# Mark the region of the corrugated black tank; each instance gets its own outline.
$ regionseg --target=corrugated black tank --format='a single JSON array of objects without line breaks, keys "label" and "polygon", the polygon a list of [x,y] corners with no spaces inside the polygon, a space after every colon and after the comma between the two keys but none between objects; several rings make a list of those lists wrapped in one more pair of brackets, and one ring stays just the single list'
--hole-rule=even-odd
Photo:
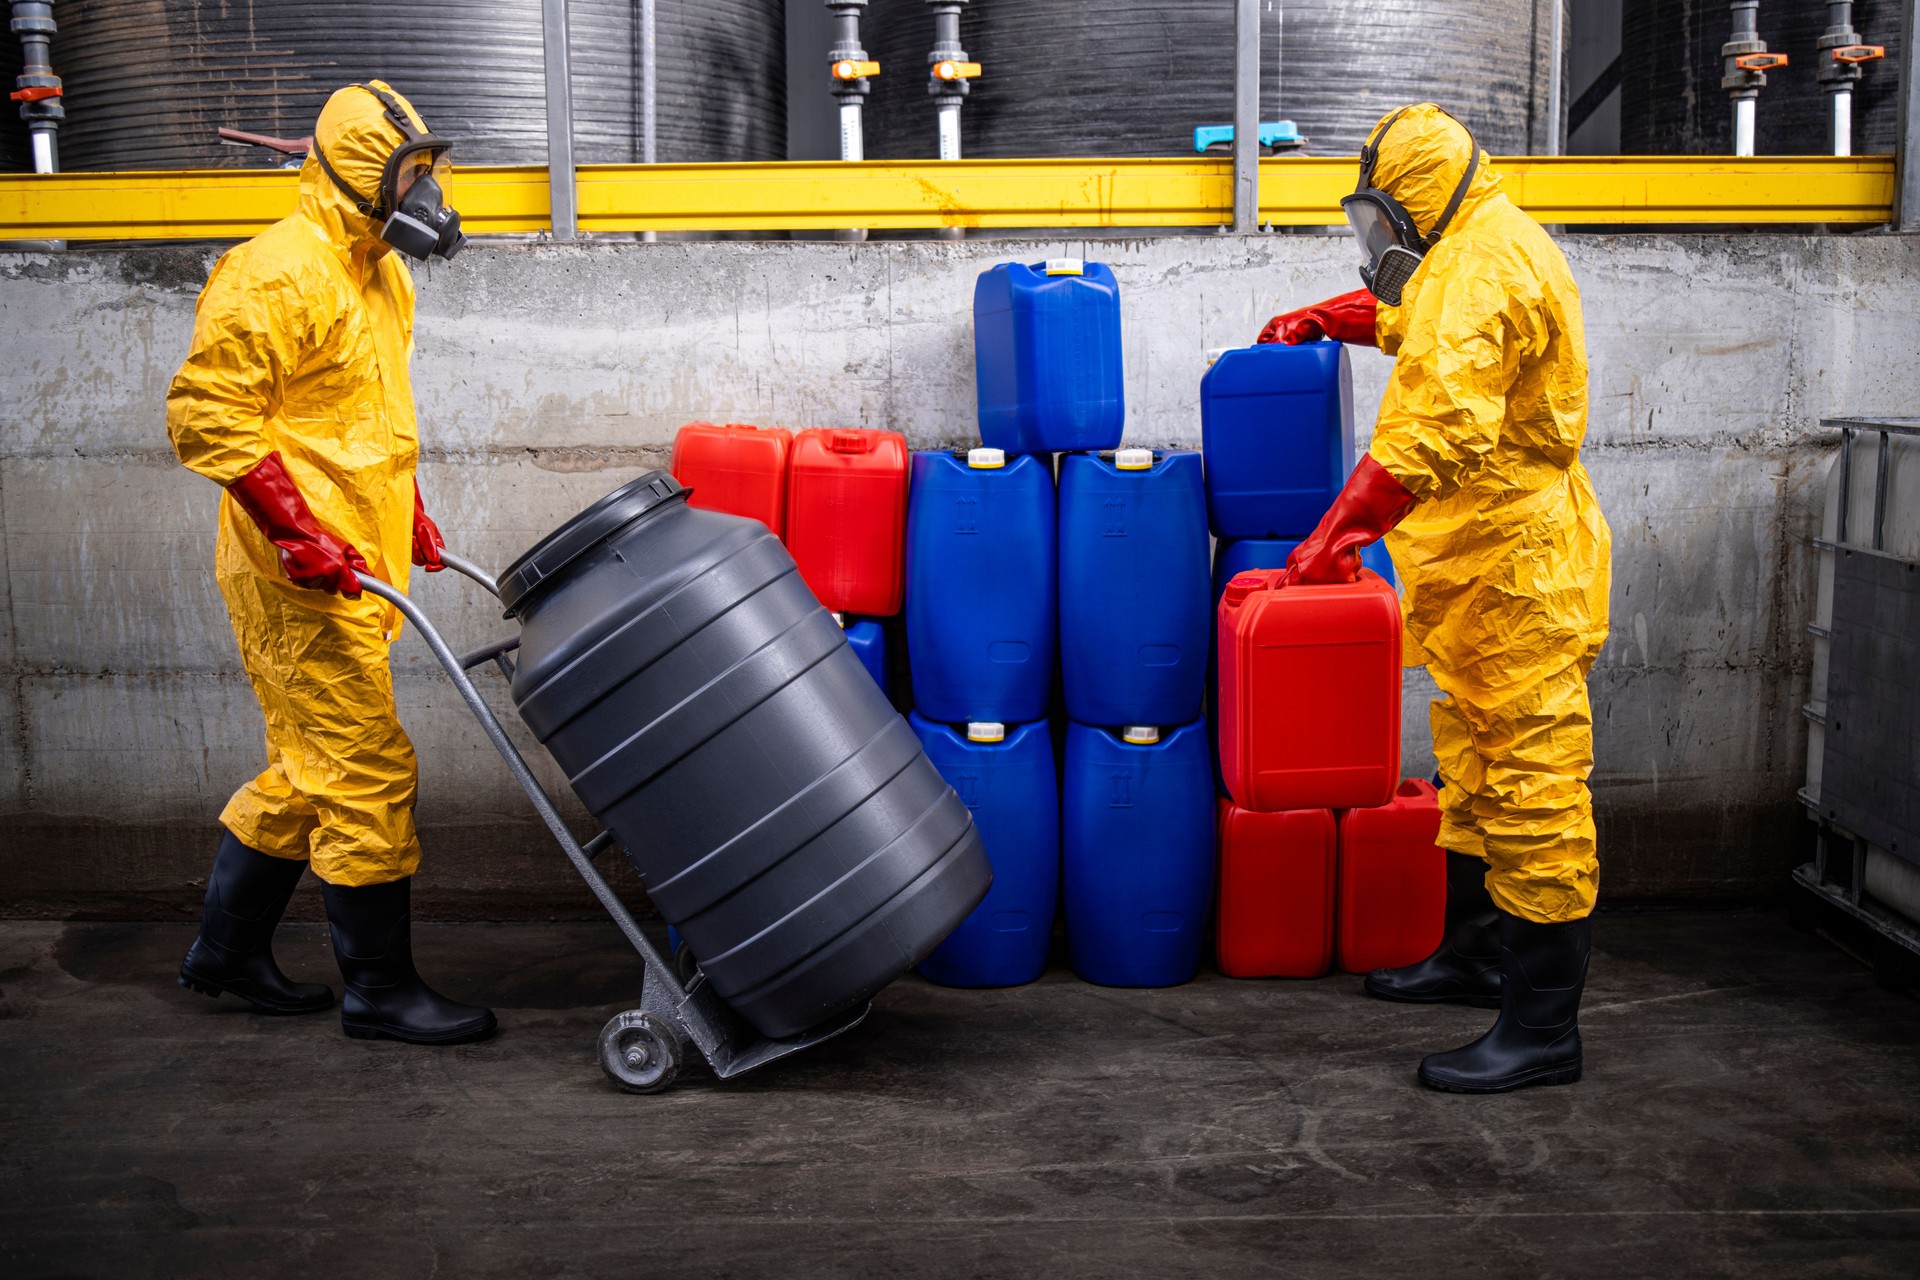
[{"label": "corrugated black tank", "polygon": [[[20,172],[29,169],[27,130],[19,114],[19,104],[9,101],[0,102],[0,172]],[[23,58],[17,38],[6,27],[4,7],[0,7],[0,94],[13,92],[15,78],[21,73]]]},{"label": "corrugated black tank", "polygon": [[[414,0],[406,5],[357,0],[61,0],[51,58],[65,82],[68,121],[61,134],[63,168],[75,170],[265,166],[276,162],[269,153],[221,145],[214,131],[221,125],[288,138],[308,135],[328,94],[345,84],[383,77],[411,99],[435,132],[456,140],[455,164],[543,164],[547,160],[540,0]],[[658,0],[657,158],[663,162],[764,160],[785,158],[784,6],[780,0]],[[633,163],[641,158],[640,50],[634,0],[570,0],[576,158],[579,163]]]},{"label": "corrugated black tank", "polygon": [[562,766],[582,802],[614,833],[663,916],[679,929],[718,993],[766,1036],[788,1036],[862,1002],[921,959],[983,899],[992,875],[970,815],[846,643],[840,627],[809,591],[782,544],[758,522],[688,507],[673,478],[657,470],[615,491],[542,542],[500,577],[501,598],[521,621],[523,643],[511,691],[522,716]]},{"label": "corrugated black tank", "polygon": [[[963,109],[962,154],[971,157],[1192,155],[1195,126],[1231,123],[1235,7],[1224,0],[1164,0],[1151,4],[1096,4],[1073,0],[979,0],[961,13],[962,44],[984,68]],[[1419,100],[1435,100],[1468,124],[1495,155],[1543,151],[1551,16],[1546,0],[1464,0],[1442,4],[1408,0],[1325,0],[1319,4],[1262,5],[1262,119],[1293,118],[1317,155],[1356,154],[1370,129],[1388,109]],[[937,125],[927,89],[933,22],[924,0],[873,0],[863,42],[883,64],[867,114],[867,155],[876,158],[921,158],[937,155]]]},{"label": "corrugated black tank", "polygon": [[[1724,71],[1720,50],[1731,34],[1731,18],[1726,0],[1626,0],[1622,20],[1621,154],[1732,154],[1733,148],[1732,104],[1720,83]],[[1756,103],[1755,150],[1762,155],[1830,154],[1830,104],[1817,79],[1819,39],[1828,27],[1827,5],[1819,0],[1766,0],[1757,11],[1757,30],[1772,51],[1789,55],[1787,68],[1771,71]],[[1853,151],[1857,154],[1889,153],[1895,148],[1898,128],[1898,64],[1902,41],[1900,4],[1892,0],[1857,0],[1852,23],[1865,43],[1885,46],[1887,58],[1867,64],[1853,94]]]}]

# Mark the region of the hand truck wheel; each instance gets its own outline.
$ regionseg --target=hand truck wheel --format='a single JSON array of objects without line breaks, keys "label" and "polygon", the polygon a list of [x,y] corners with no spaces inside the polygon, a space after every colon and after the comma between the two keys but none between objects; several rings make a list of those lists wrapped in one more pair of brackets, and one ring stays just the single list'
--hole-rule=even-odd
[{"label": "hand truck wheel", "polygon": [[658,1018],[635,1009],[615,1015],[604,1027],[598,1042],[598,1055],[603,1071],[621,1090],[644,1094],[660,1092],[671,1086],[680,1068],[682,1052],[679,1037]]}]

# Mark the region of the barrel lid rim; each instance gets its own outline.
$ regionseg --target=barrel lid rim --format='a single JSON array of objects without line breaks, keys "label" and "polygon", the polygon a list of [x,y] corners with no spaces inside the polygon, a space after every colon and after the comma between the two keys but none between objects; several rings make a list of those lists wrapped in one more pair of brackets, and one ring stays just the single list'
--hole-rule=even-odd
[{"label": "barrel lid rim", "polygon": [[514,561],[496,580],[496,589],[508,617],[512,617],[527,603],[530,596],[575,560],[641,516],[676,501],[684,502],[691,492],[664,469],[651,470],[608,493],[555,529]]}]

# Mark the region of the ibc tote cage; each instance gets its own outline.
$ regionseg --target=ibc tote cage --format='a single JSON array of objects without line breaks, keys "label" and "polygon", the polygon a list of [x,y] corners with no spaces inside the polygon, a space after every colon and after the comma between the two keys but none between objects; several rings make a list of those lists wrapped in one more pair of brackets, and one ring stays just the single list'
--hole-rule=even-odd
[{"label": "ibc tote cage", "polygon": [[[1841,431],[1837,491],[1826,521],[1832,532],[1813,541],[1823,561],[1817,618],[1807,627],[1817,646],[1813,697],[1801,710],[1810,727],[1808,783],[1798,795],[1813,827],[1811,860],[1794,870],[1793,917],[1802,928],[1850,923],[1879,979],[1890,986],[1920,986],[1920,561],[1888,552],[1888,521],[1897,456],[1920,461],[1920,418],[1832,418],[1821,425]],[[1854,508],[1856,482],[1871,476],[1870,514],[1862,522]],[[1855,455],[1863,436],[1874,443],[1870,472]]]}]

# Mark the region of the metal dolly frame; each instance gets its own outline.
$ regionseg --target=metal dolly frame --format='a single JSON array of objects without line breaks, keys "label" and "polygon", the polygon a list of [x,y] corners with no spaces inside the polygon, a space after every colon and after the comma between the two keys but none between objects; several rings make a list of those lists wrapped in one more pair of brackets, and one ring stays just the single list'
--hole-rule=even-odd
[{"label": "metal dolly frame", "polygon": [[[600,1066],[616,1086],[633,1093],[653,1093],[668,1089],[677,1075],[690,1044],[717,1078],[730,1079],[840,1035],[862,1022],[872,1006],[868,1003],[793,1037],[764,1038],[725,1004],[696,966],[684,979],[660,953],[594,863],[617,843],[608,829],[581,845],[563,823],[555,806],[467,673],[491,662],[510,680],[514,669],[510,654],[520,646],[517,636],[457,656],[414,601],[388,583],[364,573],[359,576],[362,588],[394,605],[419,632],[573,866],[645,964],[640,1006],[614,1016],[601,1031],[597,1047]],[[465,558],[442,552],[442,563],[499,596],[493,578]]]}]

